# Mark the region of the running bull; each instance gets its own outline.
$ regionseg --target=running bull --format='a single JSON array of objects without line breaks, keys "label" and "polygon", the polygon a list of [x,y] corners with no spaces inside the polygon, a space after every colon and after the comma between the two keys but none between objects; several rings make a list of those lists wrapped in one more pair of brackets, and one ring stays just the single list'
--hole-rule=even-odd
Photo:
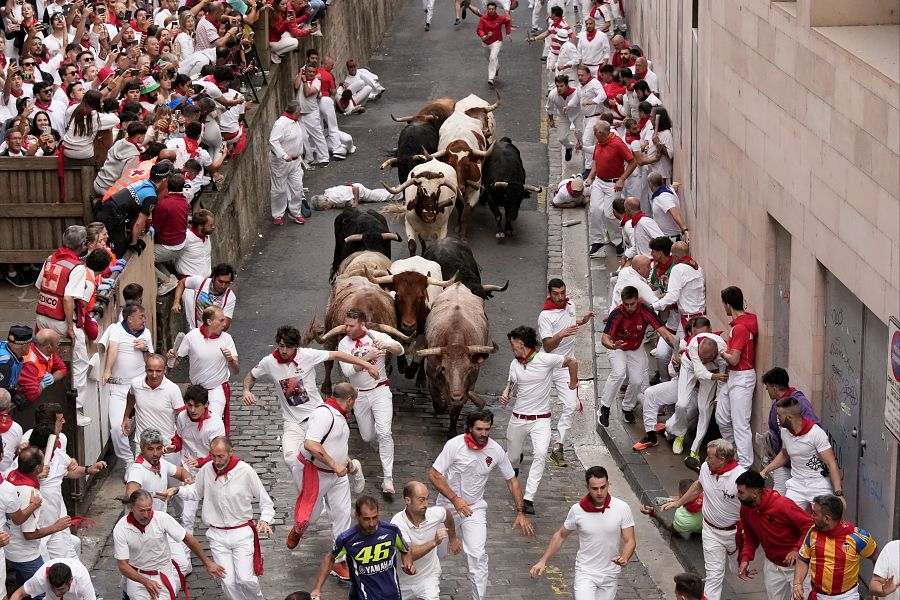
[{"label": "running bull", "polygon": [[[542,188],[525,182],[526,176],[519,150],[508,137],[503,137],[495,145],[494,150],[484,163],[482,177],[483,195],[495,219],[497,227],[496,237],[501,243],[507,235],[513,235],[512,222],[516,220],[522,201],[530,196],[530,192],[540,193]],[[504,228],[502,209],[505,214],[505,226]]]}]

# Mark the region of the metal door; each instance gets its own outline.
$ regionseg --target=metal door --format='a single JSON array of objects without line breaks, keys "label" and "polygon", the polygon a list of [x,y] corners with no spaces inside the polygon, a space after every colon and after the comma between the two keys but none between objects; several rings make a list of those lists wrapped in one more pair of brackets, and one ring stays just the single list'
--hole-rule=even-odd
[{"label": "metal door", "polygon": [[773,360],[772,365],[787,368],[789,364],[790,316],[791,255],[791,234],[774,219],[770,219],[774,240],[774,284],[773,288],[774,330],[779,333],[773,338]]},{"label": "metal door", "polygon": [[826,278],[825,348],[822,422],[830,436],[836,457],[842,472],[844,492],[848,502],[847,519],[856,519],[858,467],[862,360],[863,308],[862,302],[828,271]]}]

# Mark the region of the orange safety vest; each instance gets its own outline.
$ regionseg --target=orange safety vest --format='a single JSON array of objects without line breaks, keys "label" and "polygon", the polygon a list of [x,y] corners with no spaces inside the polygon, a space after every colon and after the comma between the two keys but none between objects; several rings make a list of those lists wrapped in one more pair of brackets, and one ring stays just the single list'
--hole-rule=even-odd
[{"label": "orange safety vest", "polygon": [[50,366],[52,362],[52,356],[50,356],[45,363],[41,354],[35,348],[32,343],[29,347],[28,351],[22,358],[23,366],[28,363],[34,363],[38,372],[37,381],[40,381],[44,375],[50,372]]},{"label": "orange safety vest", "polygon": [[102,197],[101,202],[105,202],[110,197],[114,194],[138,182],[149,179],[150,173],[150,168],[143,168],[139,166],[138,168],[127,170],[109,189]]},{"label": "orange safety vest", "polygon": [[45,263],[36,310],[37,314],[57,320],[65,320],[63,300],[71,271],[81,263],[75,252],[67,248],[59,248]]}]

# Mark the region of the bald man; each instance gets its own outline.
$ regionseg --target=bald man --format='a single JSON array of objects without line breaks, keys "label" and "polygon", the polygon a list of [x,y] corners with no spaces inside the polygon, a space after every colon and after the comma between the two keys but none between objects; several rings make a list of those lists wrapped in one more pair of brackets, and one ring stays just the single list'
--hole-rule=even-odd
[{"label": "bald man", "polygon": [[679,311],[680,323],[679,334],[683,333],[685,323],[690,319],[705,315],[706,303],[704,277],[704,271],[689,254],[689,245],[685,242],[676,242],[672,247],[673,265],[669,274],[666,293],[653,303],[653,307],[658,310],[675,307]]},{"label": "bald man", "polygon": [[623,266],[620,270],[611,294],[610,312],[621,303],[621,291],[628,286],[632,286],[636,288],[642,302],[652,306],[658,298],[648,283],[648,279],[651,269],[651,261],[647,256],[639,255]]},{"label": "bald man", "polygon": [[599,258],[606,257],[605,246],[606,242],[615,246],[617,255],[621,256],[624,252],[620,221],[615,218],[612,208],[613,198],[623,189],[625,182],[637,166],[637,161],[625,142],[611,130],[611,125],[606,121],[601,119],[596,122],[594,130],[596,141],[593,153],[593,164],[584,185],[591,186],[589,213],[591,243],[590,254]]},{"label": "bald man", "polygon": [[23,356],[21,369],[18,381],[18,392],[32,403],[40,397],[43,390],[66,376],[67,372],[67,367],[57,353],[60,341],[60,335],[53,329],[46,328],[38,331],[34,336],[27,353]]},{"label": "bald man", "polygon": [[651,257],[650,240],[665,235],[654,219],[642,211],[640,200],[635,197],[630,197],[625,200],[625,209],[624,218],[630,221],[633,229],[633,245],[625,249],[624,254],[627,259],[640,255]]},{"label": "bald man", "polygon": [[659,94],[659,84],[658,77],[654,72],[649,69],[649,64],[647,58],[642,55],[635,60],[635,64],[633,70],[635,81],[641,80],[646,81],[651,92],[655,94]]}]

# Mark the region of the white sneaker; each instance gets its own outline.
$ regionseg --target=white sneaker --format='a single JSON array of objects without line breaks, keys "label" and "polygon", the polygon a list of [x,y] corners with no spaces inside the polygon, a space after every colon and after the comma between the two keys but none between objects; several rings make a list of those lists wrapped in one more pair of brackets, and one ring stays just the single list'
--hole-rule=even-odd
[{"label": "white sneaker", "polygon": [[393,495],[395,492],[394,486],[392,478],[385,478],[382,485],[382,493]]},{"label": "white sneaker", "polygon": [[349,154],[352,154],[356,152],[357,148],[355,145],[352,145],[349,151]]},{"label": "white sneaker", "polygon": [[354,468],[353,472],[349,473],[351,490],[354,494],[361,494],[365,487],[365,479],[359,459],[353,459],[351,462]]},{"label": "white sneaker", "polygon": [[603,245],[598,252],[594,254],[594,257],[599,258],[607,258],[608,255],[607,250],[607,245]]},{"label": "white sneaker", "polygon": [[283,58],[279,55],[274,53],[270,53],[270,61],[275,64],[280,64],[282,59]]},{"label": "white sneaker", "polygon": [[92,421],[92,419],[88,417],[83,414],[83,409],[78,409],[76,412],[76,421],[78,427],[85,427],[89,425]]},{"label": "white sneaker", "polygon": [[169,275],[167,279],[160,283],[158,287],[158,295],[166,295],[177,287],[178,283],[178,279],[173,275]]}]

